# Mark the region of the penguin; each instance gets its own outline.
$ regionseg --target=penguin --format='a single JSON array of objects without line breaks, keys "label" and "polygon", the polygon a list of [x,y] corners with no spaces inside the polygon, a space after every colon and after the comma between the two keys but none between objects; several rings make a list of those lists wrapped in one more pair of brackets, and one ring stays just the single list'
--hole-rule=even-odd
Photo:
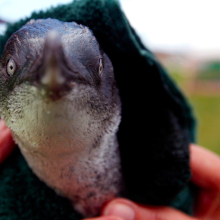
[{"label": "penguin", "polygon": [[13,34],[6,44],[1,60],[1,116],[11,131],[14,139],[30,167],[39,178],[59,194],[70,199],[75,210],[86,216],[96,216],[105,203],[122,193],[123,185],[118,144],[116,136],[121,116],[121,104],[114,77],[113,67],[109,58],[102,50],[91,30],[74,22],[66,23],[53,19],[32,20],[19,30]]}]

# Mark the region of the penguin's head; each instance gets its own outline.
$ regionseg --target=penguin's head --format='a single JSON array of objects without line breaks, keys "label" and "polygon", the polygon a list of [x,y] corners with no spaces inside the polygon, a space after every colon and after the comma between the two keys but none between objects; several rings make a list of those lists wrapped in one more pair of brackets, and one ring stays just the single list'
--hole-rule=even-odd
[{"label": "penguin's head", "polygon": [[12,35],[5,46],[3,54],[0,60],[1,94],[1,98],[5,97],[19,85],[26,84],[32,85],[46,92],[48,97],[56,99],[64,95],[73,88],[75,84],[86,84],[92,87],[102,95],[108,98],[112,95],[112,86],[107,84],[111,84],[114,80],[113,67],[107,55],[103,52],[91,30],[86,27],[73,22],[68,23],[59,21],[55,19],[40,20],[32,20]]},{"label": "penguin's head", "polygon": [[62,22],[55,19],[43,19],[41,20],[32,20],[12,35],[6,44],[0,62],[0,115],[18,139],[22,137],[22,141],[28,140],[29,143],[34,135],[42,136],[44,133],[48,134],[48,130],[53,130],[53,126],[59,126],[66,131],[66,126],[71,119],[72,124],[68,129],[78,130],[82,129],[81,135],[85,132],[85,128],[90,133],[88,125],[95,124],[92,128],[104,126],[120,108],[120,102],[114,76],[113,67],[110,60],[100,47],[95,37],[89,28],[74,22]]}]

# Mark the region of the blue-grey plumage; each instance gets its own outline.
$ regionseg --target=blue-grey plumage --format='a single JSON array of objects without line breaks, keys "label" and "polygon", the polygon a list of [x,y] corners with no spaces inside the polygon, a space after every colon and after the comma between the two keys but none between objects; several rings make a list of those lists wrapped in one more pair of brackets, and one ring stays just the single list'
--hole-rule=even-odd
[{"label": "blue-grey plumage", "polygon": [[105,203],[117,196],[122,195],[123,185],[118,144],[116,135],[121,118],[121,104],[114,77],[113,67],[107,55],[103,52],[91,30],[74,22],[66,23],[53,19],[32,20],[11,36],[6,45],[0,61],[0,76],[1,116],[11,130],[14,138],[27,162],[36,175],[59,194],[70,199],[75,210],[86,216],[94,216],[98,214]]}]

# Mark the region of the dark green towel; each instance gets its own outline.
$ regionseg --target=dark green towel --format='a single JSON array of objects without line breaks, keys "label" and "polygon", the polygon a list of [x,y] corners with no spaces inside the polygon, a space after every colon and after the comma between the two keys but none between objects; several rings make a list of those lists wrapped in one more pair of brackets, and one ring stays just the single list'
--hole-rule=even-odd
[{"label": "dark green towel", "polygon": [[[118,137],[122,161],[122,168],[126,186],[126,197],[145,204],[170,205],[188,213],[192,211],[192,198],[190,190],[187,184],[190,177],[188,144],[195,141],[195,121],[190,107],[181,93],[149,50],[143,45],[121,10],[117,0],[80,0],[66,5],[62,5],[44,12],[34,13],[30,17],[9,26],[4,36],[0,36],[0,54],[2,53],[3,47],[10,36],[30,19],[46,18],[50,17],[65,21],[73,21],[87,26],[92,29],[100,44],[111,60],[113,64],[122,102],[122,121],[119,128]],[[77,219],[81,218],[72,209],[67,200],[58,196],[35,176],[29,168],[20,153],[18,149],[0,166],[0,220],[24,219]]]}]

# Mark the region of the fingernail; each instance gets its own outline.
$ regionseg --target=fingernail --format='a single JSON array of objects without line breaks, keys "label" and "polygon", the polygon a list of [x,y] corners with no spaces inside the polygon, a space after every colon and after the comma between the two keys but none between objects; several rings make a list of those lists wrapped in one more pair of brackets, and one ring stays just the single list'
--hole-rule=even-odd
[{"label": "fingernail", "polygon": [[135,218],[135,213],[133,209],[129,206],[124,204],[114,203],[116,204],[113,204],[106,208],[105,213],[104,211],[104,215],[113,215],[119,217],[120,217],[125,220],[134,220]]}]

